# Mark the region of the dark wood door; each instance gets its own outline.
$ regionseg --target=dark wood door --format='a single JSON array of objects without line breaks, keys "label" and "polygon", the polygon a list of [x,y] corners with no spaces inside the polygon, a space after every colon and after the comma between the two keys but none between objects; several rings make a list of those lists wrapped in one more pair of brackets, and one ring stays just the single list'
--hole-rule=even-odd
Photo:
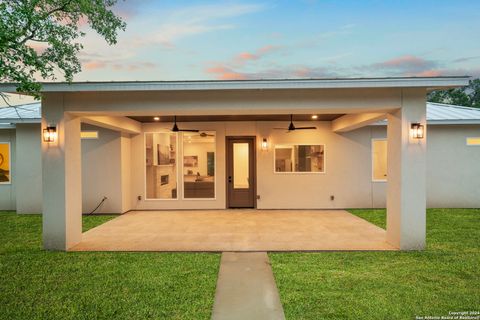
[{"label": "dark wood door", "polygon": [[256,150],[255,145],[256,140],[255,137],[226,137],[226,144],[227,192],[227,207],[232,208],[254,208],[256,205],[256,167],[255,154]]}]

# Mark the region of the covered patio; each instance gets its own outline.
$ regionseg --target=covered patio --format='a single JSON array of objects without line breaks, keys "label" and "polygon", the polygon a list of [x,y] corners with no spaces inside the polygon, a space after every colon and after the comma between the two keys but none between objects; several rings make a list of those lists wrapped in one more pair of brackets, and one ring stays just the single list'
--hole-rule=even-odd
[{"label": "covered patio", "polygon": [[245,210],[198,210],[176,211],[134,211],[120,216],[83,234],[82,241],[71,249],[71,251],[175,251],[198,252],[247,251],[317,251],[340,250],[396,250],[386,240],[386,231],[344,210]]}]

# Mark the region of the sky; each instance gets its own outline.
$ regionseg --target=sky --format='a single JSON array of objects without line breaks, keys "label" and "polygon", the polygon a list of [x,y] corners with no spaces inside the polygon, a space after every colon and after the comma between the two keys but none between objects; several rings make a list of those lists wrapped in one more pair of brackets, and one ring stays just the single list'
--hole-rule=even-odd
[{"label": "sky", "polygon": [[102,38],[84,26],[87,35],[82,40],[84,47],[80,55],[83,71],[75,77],[75,81],[242,79],[346,77],[468,75],[480,76],[480,1],[406,0],[401,1],[345,0],[339,1],[317,0],[280,1],[189,1],[120,0],[114,10],[127,22],[127,31],[119,33],[118,42],[115,46],[108,46]]}]

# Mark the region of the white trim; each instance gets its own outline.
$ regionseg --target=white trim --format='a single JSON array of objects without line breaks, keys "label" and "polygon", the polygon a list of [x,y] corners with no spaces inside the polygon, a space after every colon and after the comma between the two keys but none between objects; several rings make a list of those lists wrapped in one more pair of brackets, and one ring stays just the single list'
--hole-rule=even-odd
[{"label": "white trim", "polygon": [[[386,138],[372,138],[371,141],[371,181],[375,183],[386,183],[387,181],[387,179],[375,179],[374,176],[374,153],[373,142],[376,141],[386,141],[387,143],[387,149],[388,147],[388,139]],[[388,159],[387,161],[387,167],[388,165]]]},{"label": "white trim", "polygon": [[466,145],[470,147],[480,147],[480,144],[470,144],[468,141],[468,139],[480,139],[480,136],[476,137],[466,137]]},{"label": "white trim", "polygon": [[[254,80],[224,80],[220,81],[216,80],[190,81],[170,81],[102,82],[42,83],[42,92],[74,92],[97,91],[163,91],[192,90],[237,90],[260,89],[317,89],[340,88],[377,88],[424,87],[429,89],[453,87],[459,87],[468,85],[470,77],[466,76],[453,76],[449,77],[396,77],[374,78],[342,78],[320,79],[298,79]],[[0,84],[0,91],[5,92],[16,92],[16,84]]]},{"label": "white trim", "polygon": [[215,134],[215,140],[214,144],[215,148],[214,155],[214,169],[215,173],[214,178],[214,197],[212,198],[185,198],[184,177],[183,169],[184,169],[183,165],[184,159],[184,144],[183,137],[184,139],[184,134],[182,134],[182,163],[181,167],[182,185],[182,196],[181,200],[188,201],[213,201],[217,200],[217,148],[217,142],[218,144],[217,137],[217,131],[215,130],[200,130],[200,134],[202,132],[214,132]]},{"label": "white trim", "polygon": [[8,142],[6,141],[4,142],[0,141],[0,144],[8,144],[8,156],[9,174],[9,181],[7,182],[0,182],[0,185],[11,185],[12,183],[13,176],[12,171],[12,163],[11,158],[12,160],[11,147],[11,143],[9,140]]},{"label": "white trim", "polygon": [[[299,144],[296,143],[292,144],[277,144],[273,145],[273,174],[284,175],[321,175],[326,174],[327,162],[327,157],[326,144],[322,143],[315,143],[317,144],[312,143],[308,144],[309,143]],[[324,155],[323,156],[323,171],[319,171],[315,172],[316,171],[302,172],[293,171],[289,172],[277,172],[276,169],[275,161],[276,157],[276,150],[277,146],[281,147],[282,146],[288,147],[293,146],[315,146],[318,145],[323,146]]]},{"label": "white trim", "polygon": [[[170,130],[165,129],[164,131],[157,131],[153,132],[149,131],[148,132],[144,132],[143,137],[143,147],[144,151],[143,155],[144,155],[143,159],[144,173],[144,198],[143,196],[144,201],[177,201],[179,200],[179,196],[178,192],[179,188],[179,182],[178,157],[179,134],[178,133],[169,131]],[[176,135],[176,163],[177,187],[177,191],[176,198],[147,198],[146,182],[147,178],[146,174],[146,169],[147,165],[146,164],[146,134],[157,134],[159,133],[165,133],[172,134],[172,133]]]}]

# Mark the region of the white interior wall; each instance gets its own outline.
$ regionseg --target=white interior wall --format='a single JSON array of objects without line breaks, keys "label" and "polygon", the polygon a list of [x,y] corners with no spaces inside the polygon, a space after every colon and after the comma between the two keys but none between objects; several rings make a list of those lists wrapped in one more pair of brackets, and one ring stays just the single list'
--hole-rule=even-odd
[{"label": "white interior wall", "polygon": [[15,129],[0,129],[0,142],[10,142],[10,151],[11,159],[10,166],[11,184],[0,184],[0,210],[16,210],[16,136]]}]

